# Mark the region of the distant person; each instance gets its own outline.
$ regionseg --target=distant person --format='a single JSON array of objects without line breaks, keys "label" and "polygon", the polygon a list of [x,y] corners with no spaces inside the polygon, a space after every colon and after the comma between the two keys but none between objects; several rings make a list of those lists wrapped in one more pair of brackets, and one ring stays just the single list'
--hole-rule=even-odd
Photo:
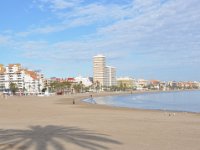
[{"label": "distant person", "polygon": [[90,101],[92,104],[96,104],[96,101],[91,97]]},{"label": "distant person", "polygon": [[7,94],[5,93],[3,93],[3,98],[6,99],[7,99]]},{"label": "distant person", "polygon": [[73,104],[75,104],[75,100],[73,98]]}]

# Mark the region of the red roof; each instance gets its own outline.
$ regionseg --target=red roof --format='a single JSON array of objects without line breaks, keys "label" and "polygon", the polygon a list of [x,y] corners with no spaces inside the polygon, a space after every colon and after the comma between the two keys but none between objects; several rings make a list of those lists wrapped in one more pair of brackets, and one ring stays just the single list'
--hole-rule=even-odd
[{"label": "red roof", "polygon": [[73,78],[67,78],[67,82],[68,81],[74,82],[76,80]]}]

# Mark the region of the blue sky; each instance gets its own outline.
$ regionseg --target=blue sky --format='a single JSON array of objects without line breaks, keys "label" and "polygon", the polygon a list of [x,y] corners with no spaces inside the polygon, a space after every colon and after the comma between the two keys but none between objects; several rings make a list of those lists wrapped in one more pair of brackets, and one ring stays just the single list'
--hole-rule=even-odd
[{"label": "blue sky", "polygon": [[104,54],[107,58],[107,64],[117,67],[117,76],[131,76],[137,78],[169,80],[200,80],[200,4],[198,0],[94,0],[7,0],[5,1],[0,1],[0,63],[4,64],[13,63],[21,63],[25,67],[32,69],[41,69],[44,74],[48,77],[55,76],[60,77],[79,76],[77,75],[92,76],[92,57],[97,54]]}]

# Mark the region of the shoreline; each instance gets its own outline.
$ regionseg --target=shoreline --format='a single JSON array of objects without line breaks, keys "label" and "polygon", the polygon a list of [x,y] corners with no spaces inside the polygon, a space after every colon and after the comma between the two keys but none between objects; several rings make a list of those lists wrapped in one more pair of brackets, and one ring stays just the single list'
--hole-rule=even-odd
[{"label": "shoreline", "polygon": [[[182,150],[186,150],[191,149],[196,150],[200,149],[199,143],[200,141],[200,114],[186,113],[179,112],[175,114],[157,110],[150,110],[134,109],[114,107],[102,105],[94,105],[83,102],[80,100],[90,97],[91,93],[83,93],[79,94],[60,96],[40,97],[36,96],[18,97],[13,96],[6,99],[0,99],[0,118],[1,122],[0,127],[0,149],[5,149],[6,145],[11,150],[17,150],[21,149],[28,150],[44,150],[40,142],[48,141],[44,144],[49,148],[55,145],[47,139],[56,139],[61,148],[52,148],[55,149],[63,150],[67,149],[84,150],[92,149],[103,150],[107,149],[114,150],[129,150],[133,149],[154,150],[167,150],[171,149]],[[13,140],[17,141],[21,136],[24,141],[32,140],[32,143],[36,143],[39,148],[34,148],[35,144],[26,145],[28,144],[22,142],[13,146]],[[94,97],[100,96],[117,95],[123,95],[130,94],[130,92],[122,93],[106,93],[93,93]],[[78,145],[82,140],[85,145]],[[77,100],[75,104],[73,104],[73,99]],[[33,146],[30,148],[27,146]]]},{"label": "shoreline", "polygon": [[[84,100],[91,98],[91,94],[92,96],[92,98],[99,97],[119,96],[127,95],[142,94],[161,93],[176,92],[195,91],[200,91],[200,89],[190,89],[188,90],[172,90],[162,91],[158,90],[146,91],[135,91],[129,92],[131,91],[125,92],[127,91],[113,92],[94,92],[82,93],[78,93],[63,95],[45,96],[44,97],[32,96],[9,96],[8,99],[19,98],[30,98],[47,99],[52,97],[58,99],[62,99],[66,98],[67,102],[67,104],[73,104],[73,101],[75,101],[75,105],[88,105],[106,108],[116,109],[120,109],[124,110],[126,109],[130,110],[153,111],[163,112],[174,113],[185,113],[196,114],[200,114],[200,112],[179,111],[173,110],[155,109],[136,108],[126,107],[115,106],[103,104],[93,104],[89,102],[85,102]],[[0,96],[0,100],[2,99]]]},{"label": "shoreline", "polygon": [[[200,112],[184,111],[163,109],[151,109],[139,108],[118,106],[103,104],[94,103],[83,101],[89,99],[92,97],[86,97],[88,98],[77,99],[81,102],[86,104],[95,105],[104,106],[113,108],[126,109],[135,110],[152,111],[166,112],[171,113],[187,113],[196,114],[200,114]],[[103,94],[99,93],[98,95],[95,95],[91,98],[100,97],[108,97],[113,96],[111,97],[119,96],[132,95],[136,94],[138,95],[143,94],[160,93],[177,92],[195,91],[200,91],[199,89],[197,90],[178,90],[162,91],[142,91],[130,92],[132,93],[128,92],[120,92],[118,93],[110,92],[109,93],[105,92],[101,93]]]}]

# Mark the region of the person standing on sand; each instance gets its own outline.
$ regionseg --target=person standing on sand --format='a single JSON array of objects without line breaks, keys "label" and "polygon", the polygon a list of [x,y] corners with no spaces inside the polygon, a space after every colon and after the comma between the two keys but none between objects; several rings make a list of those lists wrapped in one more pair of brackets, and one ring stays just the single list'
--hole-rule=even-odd
[{"label": "person standing on sand", "polygon": [[75,104],[75,100],[73,98],[73,104]]},{"label": "person standing on sand", "polygon": [[7,99],[7,94],[5,93],[3,93],[3,98],[6,99]]}]

